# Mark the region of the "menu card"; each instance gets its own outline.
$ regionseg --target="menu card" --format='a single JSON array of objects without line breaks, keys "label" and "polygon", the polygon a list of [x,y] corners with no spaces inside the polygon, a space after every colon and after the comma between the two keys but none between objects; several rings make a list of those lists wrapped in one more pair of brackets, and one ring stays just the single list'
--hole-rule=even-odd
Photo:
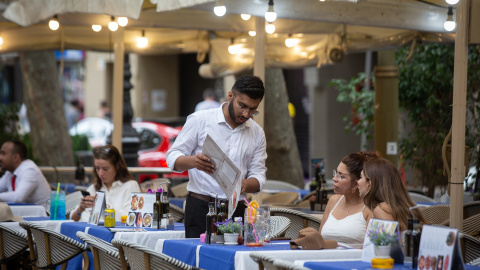
[{"label": "menu card", "polygon": [[396,235],[397,231],[399,230],[399,226],[397,221],[383,220],[379,219],[371,218],[368,225],[366,230],[366,234],[364,240],[362,259],[362,261],[366,262],[370,262],[375,256],[374,245],[375,244],[371,243],[369,235],[372,233],[377,233],[383,231],[388,233],[391,235]]},{"label": "menu card", "polygon": [[137,227],[147,227],[151,228],[153,219],[153,205],[156,200],[156,195],[147,193],[131,193],[131,199],[130,208],[131,210],[128,215],[126,223],[126,226]]},{"label": "menu card", "polygon": [[91,212],[90,215],[88,223],[98,225],[99,222],[104,213],[106,207],[105,194],[104,192],[100,191],[96,191],[96,193],[93,207]]},{"label": "menu card", "polygon": [[464,269],[464,265],[462,257],[460,253],[460,244],[458,234],[458,230],[453,228],[424,225],[422,229],[422,233],[420,241],[418,264],[417,269],[422,270],[426,269],[439,270]]}]

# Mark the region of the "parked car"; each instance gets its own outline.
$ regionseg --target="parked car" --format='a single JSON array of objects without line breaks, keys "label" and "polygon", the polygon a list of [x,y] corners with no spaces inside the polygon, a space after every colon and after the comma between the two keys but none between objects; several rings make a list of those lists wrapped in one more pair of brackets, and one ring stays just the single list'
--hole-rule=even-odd
[{"label": "parked car", "polygon": [[[180,131],[182,127],[173,127],[163,124],[150,121],[133,122],[132,125],[138,133],[140,138],[140,145],[138,153],[138,167],[167,167],[166,160],[166,153],[170,148]],[[105,119],[94,117],[90,117],[81,120],[74,125],[69,131],[70,135],[82,134],[87,136],[91,147],[101,146],[106,144],[109,136],[113,130],[113,123]],[[172,178],[188,178],[188,172],[182,173],[163,174],[163,177]],[[138,177],[140,183],[146,180],[157,178],[157,174],[143,174]]]}]

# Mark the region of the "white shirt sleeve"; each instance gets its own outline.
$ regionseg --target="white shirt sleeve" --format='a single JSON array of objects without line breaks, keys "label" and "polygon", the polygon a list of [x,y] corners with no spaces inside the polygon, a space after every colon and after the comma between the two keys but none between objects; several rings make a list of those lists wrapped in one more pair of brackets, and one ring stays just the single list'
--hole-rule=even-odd
[{"label": "white shirt sleeve", "polygon": [[[39,180],[34,169],[32,168],[27,168],[18,175],[16,179],[21,179],[21,182],[16,180],[17,184],[15,191],[11,191],[0,193],[0,199],[6,202],[27,202],[26,198],[28,198],[38,186]],[[9,178],[10,182],[13,175]]]},{"label": "white shirt sleeve", "polygon": [[171,148],[168,151],[166,155],[167,165],[172,171],[180,173],[183,171],[175,171],[174,168],[176,160],[181,156],[189,156],[195,154],[195,150],[198,145],[198,134],[200,129],[198,128],[199,124],[198,118],[193,115],[190,115],[182,129]]},{"label": "white shirt sleeve", "polygon": [[254,151],[253,157],[251,162],[250,162],[248,167],[247,178],[255,178],[258,180],[260,187],[261,191],[266,182],[266,172],[267,168],[265,166],[265,162],[267,157],[266,148],[266,139],[263,130],[259,129],[263,134],[263,136],[258,136],[261,138],[257,146]]},{"label": "white shirt sleeve", "polygon": [[0,192],[4,192],[8,191],[9,184],[10,178],[11,180],[10,172],[6,171],[4,175],[0,178]]}]

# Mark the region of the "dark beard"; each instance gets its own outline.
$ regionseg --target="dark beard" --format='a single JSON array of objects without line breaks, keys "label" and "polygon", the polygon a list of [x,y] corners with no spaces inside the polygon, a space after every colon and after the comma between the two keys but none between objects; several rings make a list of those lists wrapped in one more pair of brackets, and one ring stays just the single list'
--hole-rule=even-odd
[{"label": "dark beard", "polygon": [[228,108],[229,115],[232,120],[236,125],[239,125],[244,124],[236,121],[235,112],[233,107],[233,103],[234,99],[231,99],[233,100],[229,103]]}]

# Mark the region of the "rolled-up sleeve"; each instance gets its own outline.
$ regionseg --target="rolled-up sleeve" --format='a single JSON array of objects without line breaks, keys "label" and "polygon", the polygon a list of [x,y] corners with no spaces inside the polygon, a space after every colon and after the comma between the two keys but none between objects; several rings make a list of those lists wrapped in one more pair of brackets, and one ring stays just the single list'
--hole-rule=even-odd
[{"label": "rolled-up sleeve", "polygon": [[266,182],[266,173],[267,169],[265,166],[267,156],[266,149],[266,141],[264,131],[261,129],[259,129],[259,133],[257,137],[259,141],[256,141],[256,145],[253,156],[248,168],[247,178],[256,178],[260,185],[260,190],[262,190]]},{"label": "rolled-up sleeve", "polygon": [[177,137],[172,147],[167,151],[166,158],[167,166],[174,172],[180,173],[183,171],[178,171],[174,170],[176,160],[182,156],[186,156],[193,155],[195,150],[197,146],[198,126],[198,118],[195,117],[195,115],[190,115],[187,120],[181,131]]}]

